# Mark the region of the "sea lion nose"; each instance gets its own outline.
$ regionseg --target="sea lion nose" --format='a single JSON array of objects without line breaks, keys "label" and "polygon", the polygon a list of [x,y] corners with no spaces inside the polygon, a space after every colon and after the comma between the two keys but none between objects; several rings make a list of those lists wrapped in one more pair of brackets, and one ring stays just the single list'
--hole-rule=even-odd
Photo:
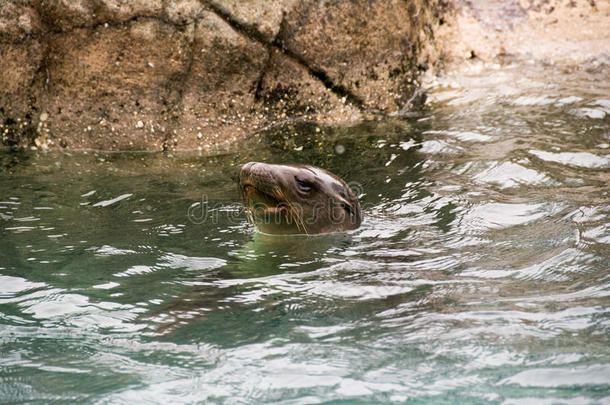
[{"label": "sea lion nose", "polygon": [[240,178],[242,178],[250,176],[252,169],[257,163],[258,162],[249,162],[241,166],[240,173]]}]

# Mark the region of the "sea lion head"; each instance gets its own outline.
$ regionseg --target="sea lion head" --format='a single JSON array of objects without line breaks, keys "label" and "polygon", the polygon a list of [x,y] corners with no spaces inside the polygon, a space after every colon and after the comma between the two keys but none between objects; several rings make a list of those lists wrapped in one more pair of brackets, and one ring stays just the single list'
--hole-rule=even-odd
[{"label": "sea lion head", "polygon": [[337,176],[323,169],[307,165],[280,165],[255,162],[249,162],[241,167],[238,184],[240,193],[250,221],[254,223],[261,232],[272,234],[314,234],[345,231],[358,228],[361,223],[361,210],[358,200],[346,182]]}]

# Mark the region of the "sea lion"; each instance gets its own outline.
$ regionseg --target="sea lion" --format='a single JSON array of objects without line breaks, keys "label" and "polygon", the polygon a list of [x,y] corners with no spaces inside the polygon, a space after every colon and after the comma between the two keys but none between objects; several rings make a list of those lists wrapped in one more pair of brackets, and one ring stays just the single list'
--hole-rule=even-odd
[{"label": "sea lion", "polygon": [[307,165],[283,165],[249,162],[242,166],[239,175],[238,186],[249,219],[261,232],[271,234],[316,234],[352,230],[360,227],[362,216],[358,200],[346,182],[337,176],[321,168]]}]

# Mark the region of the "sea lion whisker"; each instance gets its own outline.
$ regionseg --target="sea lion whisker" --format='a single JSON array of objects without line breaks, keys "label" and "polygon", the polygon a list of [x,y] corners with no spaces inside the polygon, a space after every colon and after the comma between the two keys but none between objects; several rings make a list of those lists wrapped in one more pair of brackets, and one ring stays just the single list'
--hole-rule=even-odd
[{"label": "sea lion whisker", "polygon": [[251,209],[249,208],[245,210],[247,221],[252,224],[254,224],[255,223],[253,214]]},{"label": "sea lion whisker", "polygon": [[282,190],[277,186],[275,187],[273,192],[274,192],[278,198],[277,199],[284,202],[288,202]]},{"label": "sea lion whisker", "polygon": [[308,234],[304,221],[301,214],[299,214],[299,211],[292,202],[290,202],[281,189],[277,185],[272,192],[278,197],[277,199],[281,201],[281,204],[284,204],[287,208],[287,212],[294,221],[297,228],[302,231],[306,234]]},{"label": "sea lion whisker", "polygon": [[303,219],[302,210],[297,209],[297,207],[292,203],[288,201],[285,201],[286,206],[288,207],[287,212],[295,223],[297,229],[308,235],[308,231],[306,227]]},{"label": "sea lion whisker", "polygon": [[309,235],[305,222],[303,218],[303,214],[302,209],[297,210],[293,204],[291,204],[292,209],[295,214],[295,222],[297,223],[297,227],[301,229],[306,235]]}]

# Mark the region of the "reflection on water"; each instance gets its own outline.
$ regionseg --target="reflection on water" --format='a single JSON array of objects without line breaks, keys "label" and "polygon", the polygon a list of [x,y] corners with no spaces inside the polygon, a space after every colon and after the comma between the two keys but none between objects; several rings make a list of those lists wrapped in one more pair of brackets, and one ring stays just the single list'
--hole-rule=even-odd
[{"label": "reflection on water", "polygon": [[[509,65],[471,68],[430,83],[428,108],[417,117],[371,121],[348,127],[329,128],[297,122],[259,134],[218,156],[0,152],[0,402],[189,403],[314,403],[328,401],[482,403],[602,403],[610,401],[610,185],[610,82],[602,74],[568,73]],[[357,184],[365,216],[363,226],[355,232],[318,236],[275,237],[256,233],[247,223],[237,199],[235,182],[238,165],[249,160],[307,163],[324,167]]]}]

